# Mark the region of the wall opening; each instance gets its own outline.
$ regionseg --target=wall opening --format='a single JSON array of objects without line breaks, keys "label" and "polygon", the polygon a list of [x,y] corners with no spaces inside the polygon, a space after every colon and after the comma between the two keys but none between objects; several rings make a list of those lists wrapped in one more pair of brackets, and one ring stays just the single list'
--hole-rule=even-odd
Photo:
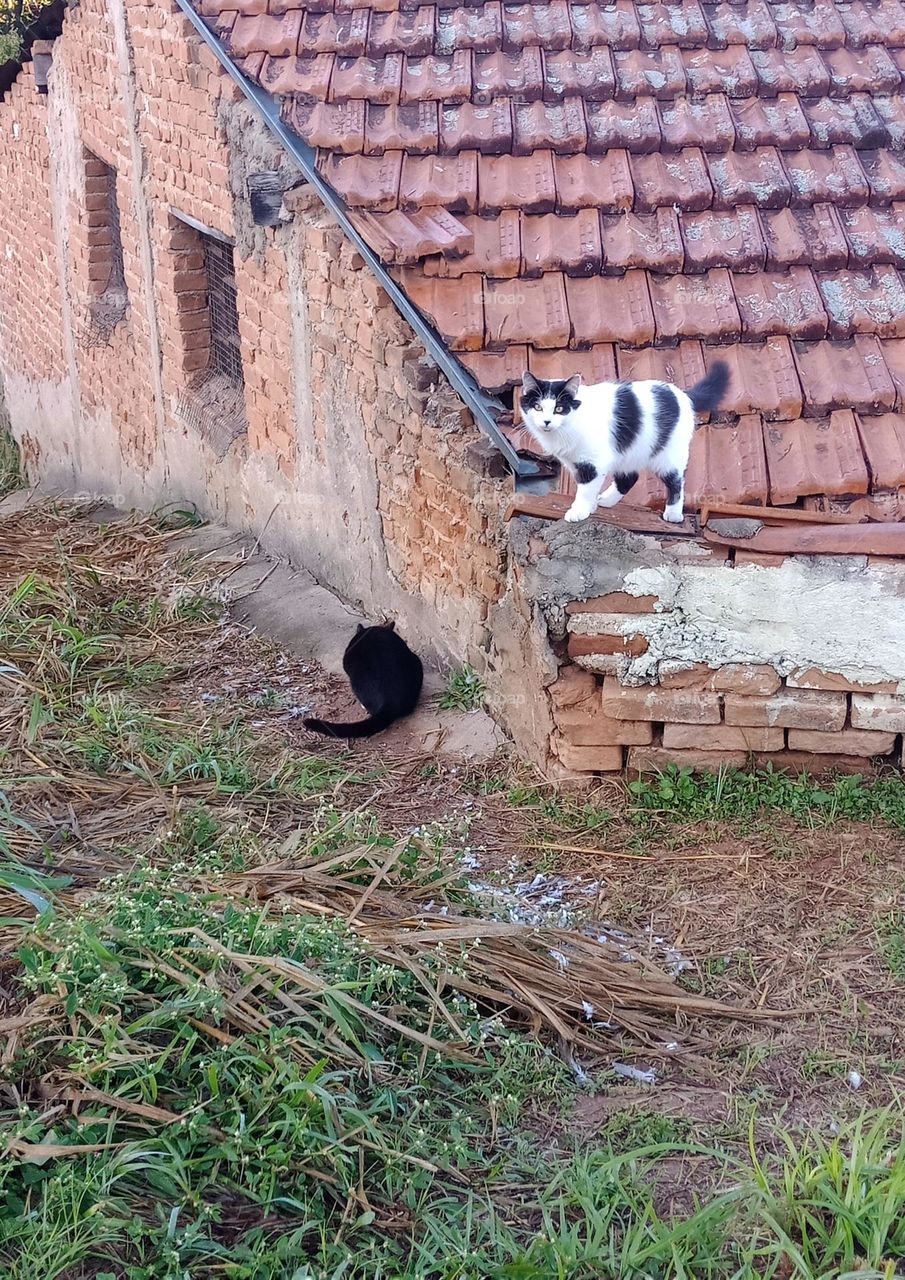
[{"label": "wall opening", "polygon": [[128,294],[125,278],[120,212],[117,197],[117,171],[85,147],[83,154],[85,185],[85,214],[89,305],[87,322],[81,335],[83,346],[92,347],[108,345],[117,327],[125,318],[128,311]]}]

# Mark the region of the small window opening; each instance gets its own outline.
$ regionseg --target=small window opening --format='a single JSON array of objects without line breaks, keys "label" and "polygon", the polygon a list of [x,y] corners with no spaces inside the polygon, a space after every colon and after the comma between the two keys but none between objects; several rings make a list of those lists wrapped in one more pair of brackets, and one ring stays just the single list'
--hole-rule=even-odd
[{"label": "small window opening", "polygon": [[85,148],[84,155],[85,187],[85,221],[87,245],[89,316],[82,340],[86,347],[108,345],[116,328],[128,312],[128,294],[125,278],[120,212],[117,197],[117,171]]},{"label": "small window opening", "polygon": [[244,384],[239,329],[233,251],[233,247],[211,236],[199,232],[203,247],[210,317],[210,371],[231,379],[238,384]]}]

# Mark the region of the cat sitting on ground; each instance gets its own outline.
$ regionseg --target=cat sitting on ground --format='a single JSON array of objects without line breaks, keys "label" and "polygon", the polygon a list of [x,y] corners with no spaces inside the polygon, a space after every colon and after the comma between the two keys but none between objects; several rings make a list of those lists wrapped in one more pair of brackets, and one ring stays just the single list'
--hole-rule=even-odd
[{"label": "cat sitting on ground", "polygon": [[[668,495],[663,519],[676,524],[683,521],[684,481],[697,413],[716,410],[726,393],[729,381],[728,365],[717,360],[703,379],[686,392],[672,384],[660,381],[610,382],[582,385],[580,373],[563,380],[541,380],[525,372],[520,403],[525,424],[542,448],[570,470],[578,483],[574,501],[564,517],[567,522],[587,519],[597,506],[612,507],[633,487],[641,470],[651,470],[663,480]],[[601,496],[600,491],[607,475],[613,480]]]},{"label": "cat sitting on ground", "polygon": [[339,738],[369,737],[386,729],[397,720],[408,715],[414,710],[420,696],[423,680],[423,667],[419,658],[395,632],[394,623],[366,627],[360,624],[344,653],[343,666],[355,695],[369,713],[368,718],[357,722],[335,723],[308,717],[303,722],[308,730]]}]

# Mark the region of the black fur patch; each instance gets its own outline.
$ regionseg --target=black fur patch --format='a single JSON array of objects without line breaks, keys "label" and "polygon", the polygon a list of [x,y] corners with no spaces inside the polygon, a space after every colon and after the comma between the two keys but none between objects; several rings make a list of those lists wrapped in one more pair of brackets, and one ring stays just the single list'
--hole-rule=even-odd
[{"label": "black fur patch", "polygon": [[641,429],[642,416],[641,407],[633,389],[629,384],[620,384],[616,391],[613,408],[613,432],[617,450],[625,453],[636,440]]},{"label": "black fur patch", "polygon": [[557,380],[550,380],[534,379],[535,387],[523,392],[520,398],[520,404],[523,409],[536,409],[544,399],[553,399],[557,408],[564,413],[571,413],[580,406],[581,401],[566,389],[569,383],[569,379]]},{"label": "black fur patch", "polygon": [[597,478],[598,473],[596,467],[592,464],[588,462],[580,462],[576,464],[576,477],[579,484],[588,484]]},{"label": "black fur patch", "polygon": [[667,490],[667,500],[669,506],[677,502],[681,496],[683,491],[683,478],[677,471],[672,471],[663,475],[662,478]]},{"label": "black fur patch", "polygon": [[672,435],[680,416],[680,404],[674,390],[667,385],[659,383],[650,388],[654,402],[654,422],[656,433],[655,443],[652,453],[656,454],[666,446]]},{"label": "black fur patch", "polygon": [[621,496],[625,496],[634,485],[638,479],[638,472],[629,472],[631,473],[616,474],[614,478],[614,482]]}]

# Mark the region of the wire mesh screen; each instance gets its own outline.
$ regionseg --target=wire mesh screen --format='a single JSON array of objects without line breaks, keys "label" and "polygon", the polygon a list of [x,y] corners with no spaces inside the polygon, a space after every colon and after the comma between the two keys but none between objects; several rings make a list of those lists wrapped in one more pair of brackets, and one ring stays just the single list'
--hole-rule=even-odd
[{"label": "wire mesh screen", "polygon": [[209,365],[191,380],[180,400],[180,412],[183,420],[203,438],[218,458],[222,458],[233,444],[247,434],[243,371],[241,358],[233,247],[205,233],[197,232],[204,255],[209,321]]},{"label": "wire mesh screen", "polygon": [[117,194],[117,175],[115,170],[87,151],[88,179],[96,194],[98,185],[102,188],[102,209],[94,211],[101,214],[102,226],[94,225],[89,228],[93,233],[93,243],[89,251],[89,262],[94,265],[107,268],[105,281],[94,280],[94,295],[89,302],[87,320],[82,327],[81,342],[87,348],[109,345],[114,331],[126,315],[128,308],[128,293],[125,281],[121,222]]},{"label": "wire mesh screen", "polygon": [[244,380],[241,357],[233,251],[231,246],[206,235],[202,235],[205,265],[208,286],[211,342],[210,371],[231,379],[241,386]]}]

